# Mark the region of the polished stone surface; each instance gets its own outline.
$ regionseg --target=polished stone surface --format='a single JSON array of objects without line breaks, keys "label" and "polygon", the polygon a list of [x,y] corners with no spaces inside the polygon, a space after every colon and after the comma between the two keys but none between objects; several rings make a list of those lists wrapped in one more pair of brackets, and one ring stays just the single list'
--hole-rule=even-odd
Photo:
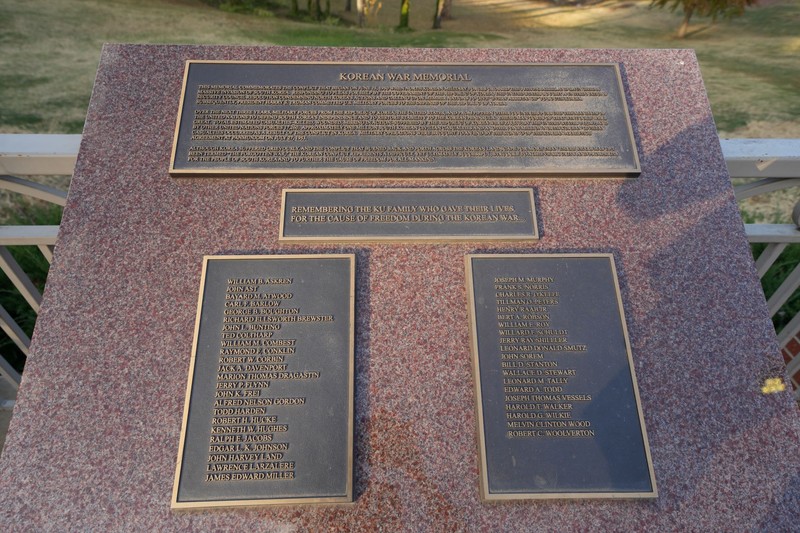
[{"label": "polished stone surface", "polygon": [[[759,389],[766,378],[782,375],[783,367],[730,185],[696,58],[691,50],[544,50],[350,49],[108,45],[104,49],[44,301],[0,467],[0,523],[5,531],[256,530],[308,531],[646,530],[788,530],[796,528],[800,496],[800,417],[789,392],[765,395]],[[535,187],[542,239],[535,244],[337,245],[280,245],[277,239],[282,188],[408,186],[408,180],[171,178],[168,170],[184,65],[186,59],[492,62],[620,62],[643,169],[638,179],[477,178],[413,181],[413,186],[472,186]],[[203,255],[325,252],[356,252],[356,336],[355,503],[348,507],[295,507],[173,512],[170,503]],[[616,259],[659,494],[654,501],[553,501],[486,505],[480,502],[473,386],[470,363],[464,259],[467,253],[612,252]]]}]

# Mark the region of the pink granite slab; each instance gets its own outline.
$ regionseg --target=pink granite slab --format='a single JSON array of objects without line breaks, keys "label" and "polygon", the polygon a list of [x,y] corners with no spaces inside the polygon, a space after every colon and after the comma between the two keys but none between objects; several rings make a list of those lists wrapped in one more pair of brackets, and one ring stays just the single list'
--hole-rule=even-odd
[{"label": "pink granite slab", "polygon": [[[0,468],[0,528],[4,531],[168,531],[175,530],[292,531],[786,530],[800,528],[800,416],[788,393],[761,394],[762,380],[782,374],[782,363],[735,204],[695,56],[690,50],[537,50],[351,49],[108,45],[104,49],[44,301]],[[533,244],[468,243],[401,245],[280,245],[277,240],[282,188],[405,186],[403,179],[172,179],[167,172],[184,67],[186,59],[481,62],[620,62],[644,172],[636,179],[568,179],[482,177],[413,181],[413,186],[533,186],[537,192],[542,240]],[[354,252],[357,256],[356,502],[346,507],[297,507],[175,512],[169,508],[179,438],[203,254],[294,253]],[[598,251],[615,253],[660,497],[654,501],[537,501],[488,505],[480,502],[463,258],[468,252]]]}]

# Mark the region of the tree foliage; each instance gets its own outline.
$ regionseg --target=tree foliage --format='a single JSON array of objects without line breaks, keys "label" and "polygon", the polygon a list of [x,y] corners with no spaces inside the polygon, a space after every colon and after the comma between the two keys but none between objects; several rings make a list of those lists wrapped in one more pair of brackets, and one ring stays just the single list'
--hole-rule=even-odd
[{"label": "tree foliage", "polygon": [[740,16],[744,13],[745,8],[756,4],[758,0],[651,0],[651,7],[666,8],[675,12],[679,7],[683,10],[684,17],[677,35],[680,38],[684,38],[688,29],[689,21],[693,15],[702,16],[709,16],[714,20],[719,16],[729,17]]}]

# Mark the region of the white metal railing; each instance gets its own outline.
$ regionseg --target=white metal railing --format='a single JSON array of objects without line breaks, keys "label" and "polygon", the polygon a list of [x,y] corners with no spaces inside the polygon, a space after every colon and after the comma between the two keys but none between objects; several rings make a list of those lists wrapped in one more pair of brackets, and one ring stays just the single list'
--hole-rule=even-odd
[{"label": "white metal railing", "polygon": [[[721,139],[721,145],[731,178],[754,178],[753,180],[735,187],[735,197],[740,200],[763,194],[800,186],[800,139]],[[749,243],[764,243],[766,247],[756,260],[757,273],[762,278],[790,244],[800,244],[800,200],[792,212],[793,224],[744,224]],[[771,316],[775,315],[800,287],[800,265],[799,263],[766,302]],[[800,335],[800,312],[790,320],[778,333],[778,341],[781,348],[785,347],[796,335]],[[794,387],[795,397],[800,402],[800,383],[793,378],[800,370],[800,356],[795,356],[787,364],[787,373]]]},{"label": "white metal railing", "polygon": [[[81,139],[81,135],[0,134],[0,189],[20,194],[62,206],[66,204],[66,192],[22,178],[21,176],[48,175],[72,175]],[[59,227],[52,225],[28,226],[16,226],[0,225],[0,267],[34,312],[38,314],[42,295],[8,250],[7,246],[33,245],[37,247],[49,263],[51,259]],[[12,409],[21,377],[0,353],[0,410]],[[0,305],[0,327],[26,357],[30,343],[29,337],[5,309]]]},{"label": "white metal railing", "polygon": [[71,175],[74,168],[81,140],[81,135],[12,134],[0,134],[0,174],[19,176],[48,175]]},{"label": "white metal railing", "polygon": [[[800,139],[722,139],[721,144],[731,178],[754,178],[754,180],[735,187],[735,194],[737,201],[763,194],[800,186]],[[763,277],[785,249],[791,244],[800,244],[800,220],[796,218],[800,213],[800,208],[796,207],[793,214],[795,218],[794,224],[746,224],[745,227],[749,242],[766,244],[766,248],[755,261],[759,276]],[[797,265],[792,272],[767,302],[771,316],[775,315],[781,307],[794,293],[800,286],[800,265]],[[787,334],[795,332],[787,330]]]},{"label": "white metal railing", "polygon": [[[48,175],[72,175],[81,140],[81,135],[0,134],[0,188],[64,206],[67,193],[22,178],[21,176]],[[800,186],[800,139],[722,139],[721,144],[731,178],[755,178],[751,182],[735,187],[737,200],[788,188]],[[50,262],[59,226],[0,226],[0,267],[9,277],[31,307],[37,312],[41,301],[41,295],[7,250],[6,246],[35,245]],[[767,243],[766,249],[756,261],[759,276],[763,276],[789,244],[800,244],[799,219],[793,224],[746,224],[745,228],[750,243]],[[768,301],[769,312],[774,315],[800,286],[800,264]],[[0,326],[26,356],[30,340],[4,309],[0,306]],[[9,405],[9,396],[3,394],[3,386],[16,391],[20,377],[0,354],[0,409]],[[800,328],[800,313],[777,335],[782,347]],[[800,367],[800,355],[789,363],[789,375],[793,375]],[[795,393],[800,400],[800,386]]]}]

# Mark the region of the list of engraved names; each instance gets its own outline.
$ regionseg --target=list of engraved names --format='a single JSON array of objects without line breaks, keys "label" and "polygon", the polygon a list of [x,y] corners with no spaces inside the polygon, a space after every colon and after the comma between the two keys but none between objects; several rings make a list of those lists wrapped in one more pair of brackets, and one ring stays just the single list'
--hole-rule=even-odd
[{"label": "list of engraved names", "polygon": [[502,373],[507,439],[554,438],[590,438],[595,436],[595,430],[589,420],[575,418],[574,413],[576,405],[592,401],[592,395],[575,389],[570,383],[577,377],[577,370],[570,363],[574,358],[587,357],[588,345],[571,342],[569,328],[552,321],[551,310],[561,304],[557,278],[549,276],[502,277],[493,277],[499,338],[499,365]]},{"label": "list of engraved names", "polygon": [[[289,435],[293,409],[319,409],[320,406],[308,405],[307,398],[302,392],[305,383],[318,381],[322,376],[319,370],[297,370],[307,339],[289,338],[283,334],[284,324],[304,322],[307,326],[336,321],[333,315],[304,314],[292,291],[293,278],[227,278],[214,404],[205,481],[209,483],[225,481],[274,480],[295,480],[297,467],[302,468],[302,458],[293,457]],[[296,385],[297,394],[273,394],[270,389],[278,382]],[[275,408],[287,414],[276,415]]]}]

